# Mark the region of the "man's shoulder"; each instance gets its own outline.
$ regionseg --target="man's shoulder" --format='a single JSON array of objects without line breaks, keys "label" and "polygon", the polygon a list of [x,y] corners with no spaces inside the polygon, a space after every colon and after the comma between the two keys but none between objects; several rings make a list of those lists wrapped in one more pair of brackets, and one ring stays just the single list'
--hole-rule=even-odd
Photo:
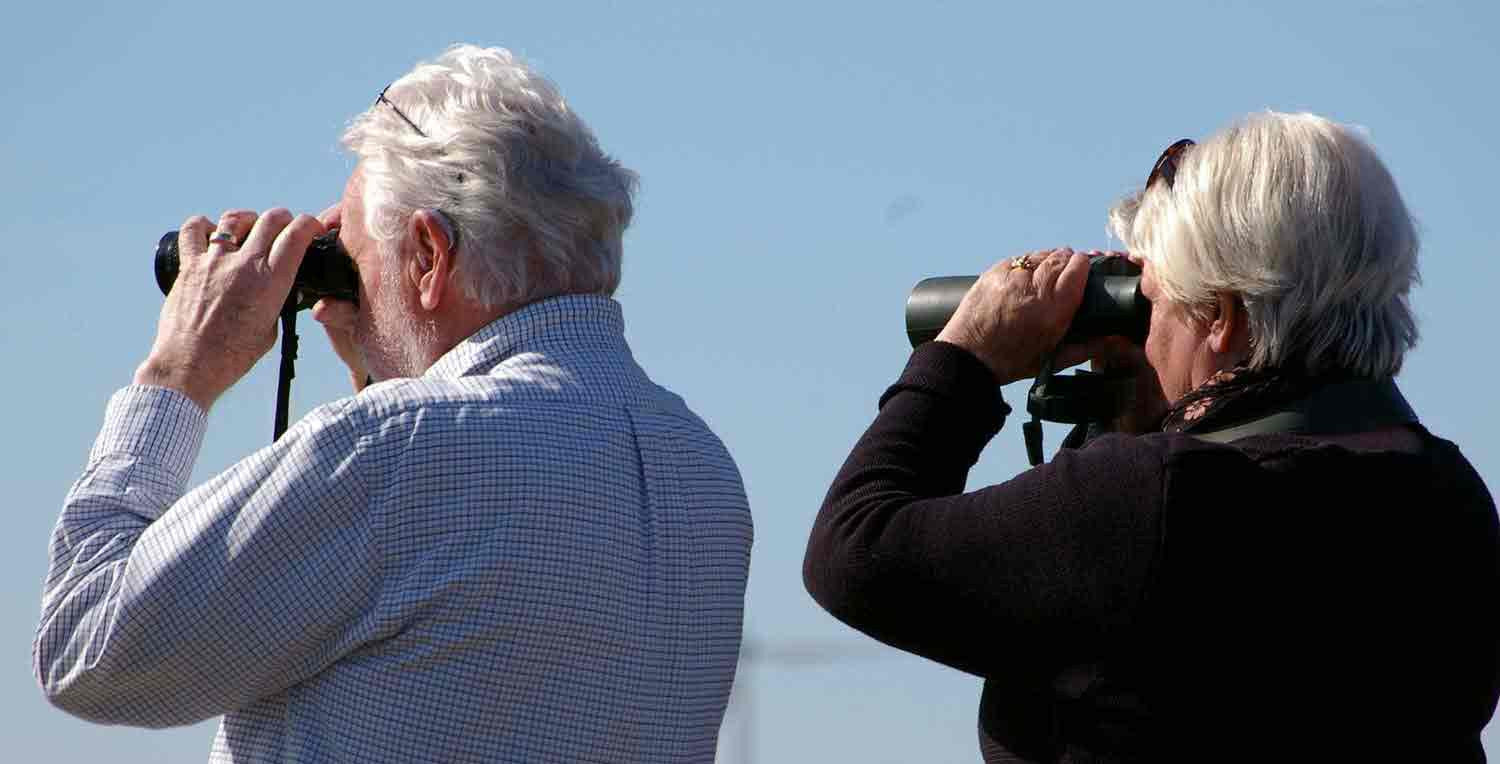
[{"label": "man's shoulder", "polygon": [[[321,416],[346,420],[359,431],[377,430],[393,422],[413,417],[440,418],[456,417],[478,410],[532,410],[547,406],[547,397],[527,385],[517,385],[486,376],[454,378],[401,378],[374,383],[355,395],[324,405],[318,412]],[[558,403],[558,396],[553,396],[553,403]]]},{"label": "man's shoulder", "polygon": [[320,406],[307,417],[326,426],[338,422],[363,436],[404,429],[400,425],[424,420],[429,424],[462,422],[465,426],[522,430],[577,419],[608,428],[613,421],[624,427],[630,418],[676,419],[684,425],[709,431],[708,425],[676,394],[644,378],[621,378],[613,385],[599,384],[597,380],[581,380],[556,367],[537,367],[524,374],[486,374],[452,378],[436,377],[403,378],[374,383],[356,395]]}]

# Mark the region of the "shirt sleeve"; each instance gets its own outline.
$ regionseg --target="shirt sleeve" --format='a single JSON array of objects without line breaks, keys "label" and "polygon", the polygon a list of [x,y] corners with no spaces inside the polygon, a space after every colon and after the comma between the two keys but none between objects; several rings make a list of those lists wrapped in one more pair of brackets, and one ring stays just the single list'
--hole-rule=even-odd
[{"label": "shirt sleeve", "polygon": [[360,642],[375,593],[378,570],[354,426],[339,403],[313,411],[277,441],[183,496],[203,436],[206,414],[182,394],[158,387],[130,386],[114,395],[84,473],[68,494],[52,538],[40,620],[33,651],[35,673],[49,701],[68,712],[96,722],[154,727],[187,724],[232,711],[313,675]]},{"label": "shirt sleeve", "polygon": [[1108,435],[1079,450],[1064,449],[1051,461],[1000,484],[964,493],[966,475],[1009,412],[987,368],[958,347],[935,341],[917,348],[901,378],[882,397],[880,411],[837,475],[815,521],[804,562],[804,579],[811,595],[837,618],[883,642],[980,676],[996,677],[1021,668],[1033,673],[1040,666],[1063,666],[1096,658],[1136,615],[1158,543],[1163,457],[1146,439]]}]

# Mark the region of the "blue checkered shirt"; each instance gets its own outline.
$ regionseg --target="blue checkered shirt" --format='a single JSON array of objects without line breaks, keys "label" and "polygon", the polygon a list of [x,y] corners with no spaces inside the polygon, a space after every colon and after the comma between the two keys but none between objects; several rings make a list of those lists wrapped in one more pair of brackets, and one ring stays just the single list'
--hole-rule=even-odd
[{"label": "blue checkered shirt", "polygon": [[421,378],[385,382],[311,412],[279,440],[186,494],[206,415],[183,395],[162,388],[129,386],[110,399],[104,425],[53,534],[34,655],[36,676],[53,704],[90,721],[155,727],[186,724],[223,714],[211,761],[712,762],[739,650],[752,524],[739,472],[723,445],[681,399],[651,382],[631,357],[617,303],[601,296],[569,296],[541,302],[500,318],[448,352]]}]

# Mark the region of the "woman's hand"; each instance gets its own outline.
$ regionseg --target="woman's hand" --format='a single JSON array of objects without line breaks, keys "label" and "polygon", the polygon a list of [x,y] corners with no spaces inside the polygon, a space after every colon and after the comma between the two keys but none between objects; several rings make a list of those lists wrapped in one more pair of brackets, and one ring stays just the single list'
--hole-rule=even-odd
[{"label": "woman's hand", "polygon": [[1107,431],[1136,435],[1157,430],[1169,405],[1164,396],[1157,376],[1142,347],[1120,337],[1112,337],[1090,345],[1091,370],[1132,376],[1135,381],[1131,402],[1114,420],[1103,424]]},{"label": "woman's hand", "polygon": [[[1020,257],[1002,261],[985,272],[964,297],[959,306],[936,339],[962,347],[982,360],[1002,385],[1038,374],[1042,355],[1057,348],[1081,302],[1089,271],[1089,256],[1067,248],[1028,253]],[[1092,346],[1070,346],[1060,349],[1054,365],[1059,370],[1088,359]]]}]

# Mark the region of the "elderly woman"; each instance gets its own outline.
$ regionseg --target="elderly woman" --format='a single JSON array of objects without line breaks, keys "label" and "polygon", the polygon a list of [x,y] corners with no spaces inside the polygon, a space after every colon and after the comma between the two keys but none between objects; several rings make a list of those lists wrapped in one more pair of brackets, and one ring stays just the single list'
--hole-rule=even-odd
[{"label": "elderly woman", "polygon": [[1142,289],[1155,306],[1143,352],[1119,342],[1061,349],[1062,357],[1139,369],[1137,402],[1109,432],[1001,484],[964,493],[966,473],[1009,412],[995,387],[1036,374],[1038,358],[1058,345],[1081,296],[1089,258],[1065,249],[1004,261],[978,280],[937,340],[918,347],[833,483],[813,529],[803,571],[809,591],[832,615],[884,642],[986,679],[978,716],[985,761],[1328,760],[1484,761],[1479,735],[1496,706],[1500,595],[1495,506],[1484,484],[1456,446],[1421,427],[1391,382],[1417,335],[1406,295],[1417,277],[1415,228],[1392,179],[1369,145],[1354,131],[1316,116],[1267,113],[1249,118],[1196,145],[1181,141],[1162,156],[1144,188],[1111,211],[1112,227],[1144,269]]}]

